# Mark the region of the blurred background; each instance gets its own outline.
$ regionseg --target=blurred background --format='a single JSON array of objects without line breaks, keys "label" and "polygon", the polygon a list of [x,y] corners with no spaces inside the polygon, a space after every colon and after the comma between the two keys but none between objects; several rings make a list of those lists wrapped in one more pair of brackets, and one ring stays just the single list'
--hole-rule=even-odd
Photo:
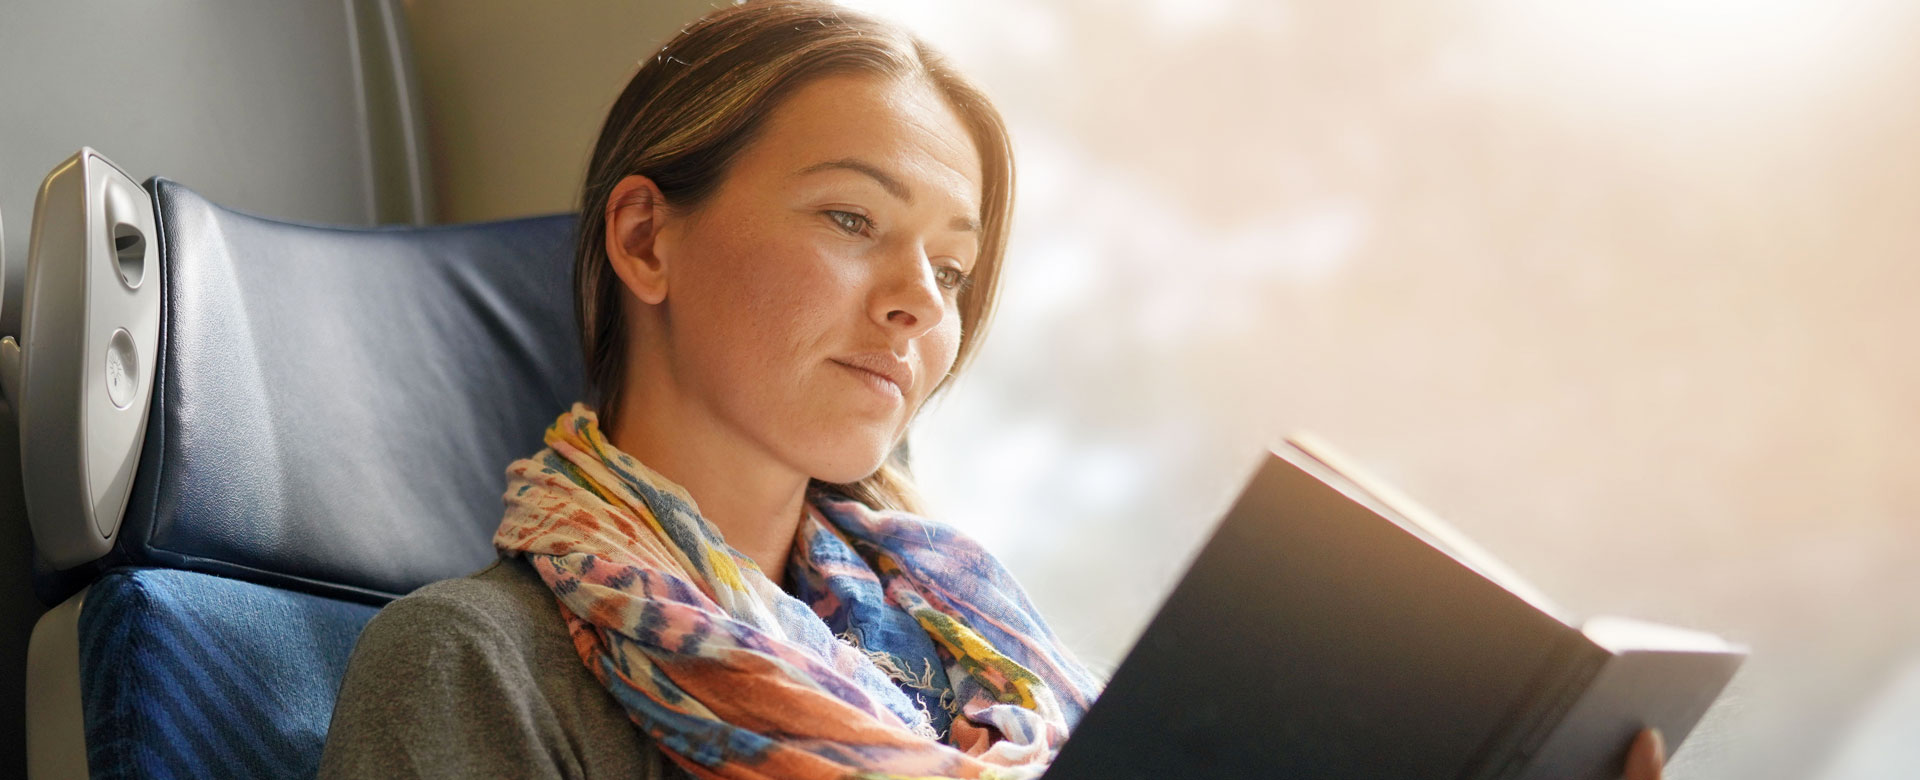
[{"label": "blurred background", "polygon": [[1468,533],[1577,615],[1621,614],[1709,630],[1753,647],[1750,663],[1670,768],[1673,778],[1920,778],[1920,479],[1920,364],[1905,343],[1920,321],[1920,6],[1899,2],[1640,0],[1609,2],[1298,3],[1221,1],[1087,2],[864,3],[921,31],[988,86],[1013,124],[1023,179],[1003,309],[977,368],[918,429],[918,472],[936,504],[1006,557],[1069,642],[1096,664],[1117,664],[1269,442],[1291,430],[1314,431]]},{"label": "blurred background", "polygon": [[[859,0],[850,4],[900,21],[943,49],[996,98],[1013,131],[1022,179],[1001,311],[976,365],[915,429],[916,470],[939,515],[979,536],[1015,570],[1062,637],[1096,669],[1115,667],[1268,446],[1288,431],[1311,430],[1459,527],[1574,613],[1625,615],[1708,630],[1752,647],[1754,656],[1669,769],[1676,779],[1920,777],[1920,479],[1920,366],[1903,345],[1920,323],[1920,106],[1920,5],[1892,0],[1617,0],[1595,3],[1464,0],[1441,4],[1256,0]],[[288,108],[255,121],[178,125],[195,142],[101,147],[138,179],[164,173],[227,205],[288,219],[347,222],[482,220],[571,209],[597,123],[636,65],[708,2],[349,0],[304,22],[319,37],[360,29],[352,79],[337,82],[375,134],[298,140],[331,117]],[[36,82],[9,59],[0,100],[5,245],[12,275],[23,262],[33,186],[90,137],[83,126],[55,130],[15,108]],[[280,92],[299,76],[225,67],[212,55],[194,71],[212,90]],[[378,56],[378,31],[411,48],[414,93],[369,93]],[[63,4],[30,1],[0,13],[0,44],[47,34],[20,19]],[[183,1],[163,15],[230,19],[258,5]],[[100,123],[115,106],[74,97],[61,104]],[[319,173],[248,175],[292,159]],[[329,186],[344,199],[301,200]]]}]

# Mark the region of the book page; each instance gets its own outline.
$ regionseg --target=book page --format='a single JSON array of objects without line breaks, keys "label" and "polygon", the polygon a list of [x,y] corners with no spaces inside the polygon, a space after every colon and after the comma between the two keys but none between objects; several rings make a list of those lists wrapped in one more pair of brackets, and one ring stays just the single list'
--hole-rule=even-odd
[{"label": "book page", "polygon": [[1455,528],[1386,483],[1366,473],[1351,461],[1311,434],[1300,432],[1286,438],[1284,444],[1293,450],[1310,458],[1344,480],[1361,494],[1351,496],[1366,503],[1410,532],[1523,599],[1533,606],[1571,626],[1576,624],[1568,614],[1539,590]]},{"label": "book page", "polygon": [[1626,618],[1610,616],[1596,616],[1583,623],[1582,632],[1595,643],[1614,653],[1651,650],[1689,652],[1733,653],[1745,651],[1714,634]]}]

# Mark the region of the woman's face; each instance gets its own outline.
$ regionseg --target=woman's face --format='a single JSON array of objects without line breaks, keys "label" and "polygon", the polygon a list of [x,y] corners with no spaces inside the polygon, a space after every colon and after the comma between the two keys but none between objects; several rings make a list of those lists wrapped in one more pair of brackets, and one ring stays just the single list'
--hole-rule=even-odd
[{"label": "woman's face", "polygon": [[978,257],[982,162],[960,117],[929,84],[860,75],[828,77],[800,88],[774,110],[754,141],[740,152],[714,194],[689,213],[666,212],[653,244],[666,270],[666,356],[677,388],[723,429],[809,477],[845,484],[873,473],[900,438],[915,411],[953,365],[962,334],[957,298]]}]

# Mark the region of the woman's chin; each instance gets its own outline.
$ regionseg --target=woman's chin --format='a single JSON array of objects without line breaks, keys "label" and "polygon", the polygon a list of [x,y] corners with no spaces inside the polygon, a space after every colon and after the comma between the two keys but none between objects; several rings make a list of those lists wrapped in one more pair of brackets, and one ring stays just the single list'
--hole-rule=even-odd
[{"label": "woman's chin", "polygon": [[833,484],[851,484],[872,475],[882,466],[887,454],[888,450],[847,452],[844,456],[823,459],[815,463],[808,471],[813,479]]},{"label": "woman's chin", "polygon": [[813,479],[832,484],[850,484],[855,483],[871,475],[878,470],[880,462],[876,461],[872,467],[864,470],[842,470],[836,469],[819,471],[813,474]]}]

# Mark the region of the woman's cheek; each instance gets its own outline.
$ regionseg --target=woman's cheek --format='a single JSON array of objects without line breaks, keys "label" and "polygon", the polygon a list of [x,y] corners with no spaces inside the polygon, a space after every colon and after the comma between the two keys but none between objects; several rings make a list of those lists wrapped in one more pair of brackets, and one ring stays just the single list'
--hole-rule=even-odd
[{"label": "woman's cheek", "polygon": [[962,331],[959,311],[950,309],[945,318],[935,330],[936,338],[935,342],[928,351],[929,364],[928,385],[928,392],[950,371],[956,358]]}]

